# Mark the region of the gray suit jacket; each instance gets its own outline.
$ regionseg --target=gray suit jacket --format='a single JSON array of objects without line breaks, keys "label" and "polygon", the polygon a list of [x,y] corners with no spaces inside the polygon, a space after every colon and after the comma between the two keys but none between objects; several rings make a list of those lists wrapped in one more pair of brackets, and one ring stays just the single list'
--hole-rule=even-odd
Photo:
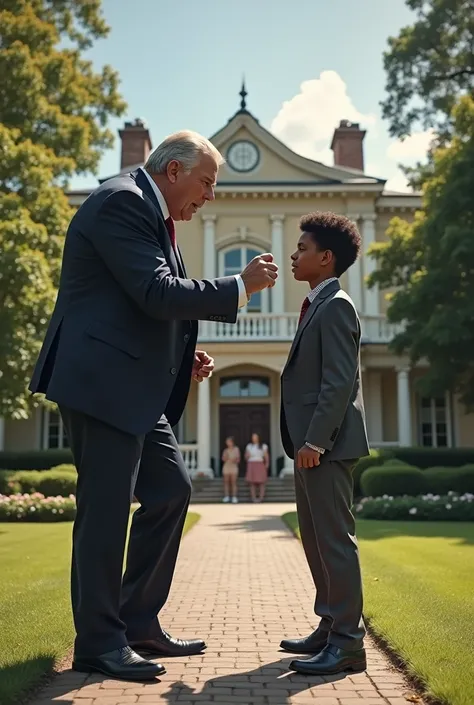
[{"label": "gray suit jacket", "polygon": [[129,433],[139,435],[149,432],[164,412],[172,425],[176,424],[182,413],[188,393],[197,334],[197,320],[236,321],[239,295],[236,277],[225,277],[209,281],[187,280],[180,254],[173,251],[160,207],[146,176],[140,170],[106,181],[89,196],[73,217],[66,236],[58,298],[30,385],[30,391],[45,393],[48,399],[96,418]]},{"label": "gray suit jacket", "polygon": [[335,460],[356,459],[369,453],[360,375],[360,349],[361,331],[359,319],[352,300],[341,288],[338,281],[326,285],[311,304],[296,333],[281,380],[281,431],[284,448],[289,457],[294,458],[295,452],[307,442],[325,449],[328,457]]}]

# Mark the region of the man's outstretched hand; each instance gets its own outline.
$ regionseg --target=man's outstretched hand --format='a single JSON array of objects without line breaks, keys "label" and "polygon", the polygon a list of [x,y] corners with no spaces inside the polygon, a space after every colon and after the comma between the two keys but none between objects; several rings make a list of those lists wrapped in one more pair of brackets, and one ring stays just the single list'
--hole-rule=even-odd
[{"label": "man's outstretched hand", "polygon": [[248,295],[258,292],[269,287],[273,287],[278,276],[278,267],[274,262],[272,253],[264,253],[253,258],[242,272],[241,277]]},{"label": "man's outstretched hand", "polygon": [[198,382],[202,382],[204,378],[210,377],[213,371],[215,366],[214,359],[208,355],[205,351],[196,350],[192,373],[192,378]]}]

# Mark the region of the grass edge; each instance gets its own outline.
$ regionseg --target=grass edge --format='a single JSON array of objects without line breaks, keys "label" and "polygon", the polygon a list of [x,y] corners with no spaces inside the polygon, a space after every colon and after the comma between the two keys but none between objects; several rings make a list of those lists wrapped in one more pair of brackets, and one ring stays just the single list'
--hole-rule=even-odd
[{"label": "grass edge", "polygon": [[[53,661],[50,669],[40,676],[36,683],[29,688],[22,694],[21,694],[15,705],[27,705],[34,698],[59,675],[65,670],[70,669],[72,664],[72,646],[67,652]],[[186,516],[186,522],[183,531],[182,540],[189,532],[201,519],[201,515],[197,512],[189,511]]]},{"label": "grass edge", "polygon": [[[407,661],[393,648],[384,634],[375,627],[371,619],[364,616],[364,620],[368,633],[372,639],[376,647],[380,649],[387,658],[392,666],[401,672],[408,683],[424,701],[428,705],[451,705],[446,699],[437,697],[428,690],[428,684],[419,676],[416,673]],[[301,540],[298,523],[297,512],[293,511],[281,515],[281,519],[296,539]]]}]

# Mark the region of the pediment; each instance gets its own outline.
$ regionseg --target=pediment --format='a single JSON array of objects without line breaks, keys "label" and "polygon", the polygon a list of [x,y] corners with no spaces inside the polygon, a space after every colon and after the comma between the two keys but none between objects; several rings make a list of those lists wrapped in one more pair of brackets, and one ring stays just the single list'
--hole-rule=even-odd
[{"label": "pediment", "polygon": [[[218,186],[244,185],[271,185],[314,186],[319,184],[344,185],[371,185],[383,184],[381,180],[365,176],[362,172],[351,169],[331,166],[300,156],[291,150],[267,130],[263,128],[252,114],[244,110],[237,112],[227,125],[209,139],[228,161],[219,169]],[[230,149],[236,142],[251,142],[258,150],[258,163],[251,171],[243,172],[232,168],[232,153]]]}]

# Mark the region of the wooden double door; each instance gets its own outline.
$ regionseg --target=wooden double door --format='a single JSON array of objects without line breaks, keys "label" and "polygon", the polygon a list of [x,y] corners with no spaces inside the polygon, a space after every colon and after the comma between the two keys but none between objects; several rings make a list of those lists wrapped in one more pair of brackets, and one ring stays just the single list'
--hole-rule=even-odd
[{"label": "wooden double door", "polygon": [[245,476],[246,465],[244,455],[246,445],[250,442],[252,433],[258,433],[262,442],[268,445],[271,454],[270,439],[270,404],[221,404],[219,416],[220,428],[220,435],[219,458],[218,468],[221,472],[222,464],[220,459],[225,445],[225,439],[230,436],[234,437],[235,441],[241,452],[241,461],[239,469],[239,476]]}]

